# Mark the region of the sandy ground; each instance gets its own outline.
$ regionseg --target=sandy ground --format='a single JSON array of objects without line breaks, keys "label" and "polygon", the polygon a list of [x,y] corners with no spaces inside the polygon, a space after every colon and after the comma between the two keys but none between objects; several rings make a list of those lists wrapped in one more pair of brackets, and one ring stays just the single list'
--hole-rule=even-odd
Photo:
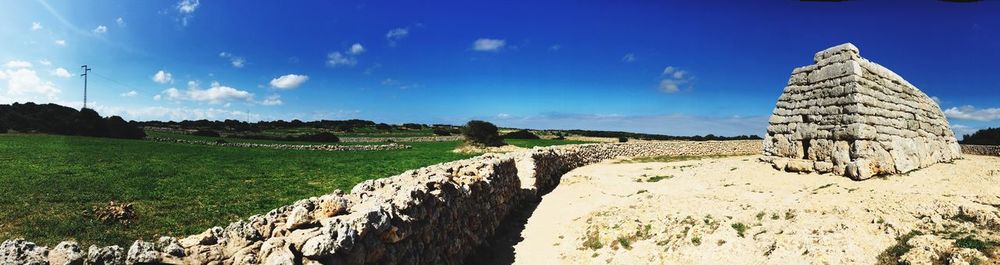
[{"label": "sandy ground", "polygon": [[[900,241],[896,239],[915,230],[929,234],[926,240],[943,242],[945,248],[950,247],[954,239],[970,235],[1000,241],[1000,157],[968,156],[951,164],[939,164],[907,174],[858,182],[840,176],[780,172],[757,160],[757,156],[736,157],[662,163],[615,163],[611,161],[579,168],[566,174],[557,188],[545,197],[527,220],[521,235],[524,239],[513,246],[514,264],[874,264]],[[906,253],[911,256],[928,255],[928,259],[946,259],[951,255],[928,247],[916,247],[929,251]],[[985,259],[984,253],[964,249],[966,254]]]}]

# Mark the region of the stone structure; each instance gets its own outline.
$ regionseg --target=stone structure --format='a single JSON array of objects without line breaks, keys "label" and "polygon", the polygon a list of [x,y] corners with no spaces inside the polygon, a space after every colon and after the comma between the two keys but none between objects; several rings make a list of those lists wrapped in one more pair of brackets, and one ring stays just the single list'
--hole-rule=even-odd
[{"label": "stone structure", "polygon": [[394,150],[409,149],[413,146],[393,143],[374,145],[343,145],[321,144],[269,144],[241,142],[228,142],[208,141],[167,138],[147,137],[146,139],[151,141],[186,144],[201,145],[223,146],[230,147],[263,148],[290,150],[330,151],[377,151]]},{"label": "stone structure", "polygon": [[789,171],[831,173],[861,180],[877,175],[904,173],[937,163],[951,161],[960,157],[961,151],[945,117],[936,102],[889,69],[860,57],[859,50],[848,42],[819,52],[814,57],[814,64],[794,69],[770,119],[764,143],[764,161],[770,162],[777,168]]},{"label": "stone structure", "polygon": [[116,246],[82,248],[74,242],[66,241],[51,249],[20,239],[4,241],[0,246],[0,264],[459,264],[481,244],[491,236],[508,214],[528,200],[536,200],[557,186],[562,175],[574,168],[610,158],[669,155],[745,155],[759,153],[761,140],[692,142],[682,141],[575,145],[539,148],[506,154],[489,154],[408,171],[396,176],[366,181],[355,186],[349,194],[338,192],[311,198],[233,223],[180,239],[163,237],[153,242],[138,240],[126,249]]},{"label": "stone structure", "polygon": [[961,150],[963,154],[977,155],[1000,156],[1000,145],[973,145],[961,144]]}]

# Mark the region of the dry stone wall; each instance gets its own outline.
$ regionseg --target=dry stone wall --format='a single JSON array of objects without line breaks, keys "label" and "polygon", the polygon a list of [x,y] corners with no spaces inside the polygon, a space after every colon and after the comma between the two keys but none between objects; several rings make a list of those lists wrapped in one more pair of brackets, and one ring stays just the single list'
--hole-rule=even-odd
[{"label": "dry stone wall", "polygon": [[996,156],[1000,156],[1000,146],[996,145],[970,145],[962,144],[961,147],[962,154],[981,155]]},{"label": "dry stone wall", "polygon": [[770,119],[764,143],[764,160],[772,163],[775,168],[791,171],[831,173],[861,180],[877,175],[903,173],[925,167],[935,163],[950,161],[960,157],[961,151],[945,117],[936,102],[889,69],[860,57],[858,48],[848,42],[819,52],[814,56],[814,64],[794,69],[788,83],[778,101]]},{"label": "dry stone wall", "polygon": [[214,227],[202,233],[182,238],[163,237],[153,241],[137,240],[128,249],[116,246],[82,248],[72,241],[63,242],[51,249],[19,239],[4,241],[0,246],[0,264],[335,264],[459,264],[479,245],[490,237],[508,214],[528,200],[535,200],[558,185],[561,176],[573,168],[611,158],[670,155],[746,155],[758,153],[762,146],[761,141],[748,141],[658,142],[577,145],[541,148],[505,154],[492,154],[411,170],[392,177],[366,181],[355,186],[350,193],[337,192],[307,199],[221,227]]},{"label": "dry stone wall", "polygon": [[393,143],[377,145],[340,145],[318,144],[313,145],[301,144],[268,144],[256,143],[234,142],[218,142],[193,140],[170,138],[165,138],[147,137],[148,140],[159,142],[179,143],[184,144],[207,145],[233,147],[264,148],[291,150],[333,151],[375,151],[392,150],[409,149],[413,147],[406,145]]}]

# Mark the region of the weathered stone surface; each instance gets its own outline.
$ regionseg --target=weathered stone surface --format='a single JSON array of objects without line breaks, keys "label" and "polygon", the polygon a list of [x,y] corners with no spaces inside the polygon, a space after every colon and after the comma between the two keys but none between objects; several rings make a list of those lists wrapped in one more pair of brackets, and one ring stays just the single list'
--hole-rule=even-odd
[{"label": "weathered stone surface", "polygon": [[157,251],[156,244],[151,242],[145,242],[141,240],[136,240],[133,244],[129,249],[126,258],[126,262],[130,264],[139,264],[156,263],[161,261],[160,251]]},{"label": "weathered stone surface", "polygon": [[47,264],[47,260],[48,248],[41,246],[37,246],[33,243],[26,241],[23,239],[16,239],[12,240],[7,240],[0,244],[0,264],[19,264],[32,265],[36,264],[40,265]]},{"label": "weathered stone surface", "polygon": [[75,242],[69,241],[64,241],[55,246],[52,250],[49,251],[48,258],[49,265],[78,265],[83,264],[84,256],[79,245]]},{"label": "weathered stone surface", "polygon": [[[776,168],[799,172],[830,172],[860,180],[879,175],[903,173],[929,166],[935,163],[951,161],[960,157],[961,151],[944,115],[937,104],[922,92],[890,70],[860,57],[858,48],[848,42],[816,53],[813,65],[795,68],[788,84],[779,98],[769,122],[763,150],[765,156],[786,158],[791,160],[768,159]],[[800,159],[817,161],[808,166],[794,161]]]},{"label": "weathered stone surface", "polygon": [[124,250],[118,246],[113,246],[99,247],[91,245],[88,250],[85,260],[85,264],[104,265],[111,265],[124,264],[126,256]]}]

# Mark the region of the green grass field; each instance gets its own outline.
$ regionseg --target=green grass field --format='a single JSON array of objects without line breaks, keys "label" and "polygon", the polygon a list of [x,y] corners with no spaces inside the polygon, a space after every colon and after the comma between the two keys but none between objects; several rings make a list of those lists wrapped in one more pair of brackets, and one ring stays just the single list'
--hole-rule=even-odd
[{"label": "green grass field", "polygon": [[[348,190],[360,181],[394,175],[407,170],[438,163],[466,158],[471,156],[451,152],[460,142],[422,142],[408,143],[413,149],[386,151],[361,151],[341,152],[285,150],[191,145],[146,141],[32,134],[0,134],[0,201],[0,240],[21,237],[37,243],[51,245],[71,238],[83,244],[117,244],[126,246],[136,239],[152,240],[161,235],[184,236],[256,214],[308,197],[329,193],[336,189]],[[138,217],[131,226],[109,225],[84,217],[83,211],[110,201],[134,203]],[[542,140],[508,140],[512,144],[528,147],[580,143],[572,141]]]}]

